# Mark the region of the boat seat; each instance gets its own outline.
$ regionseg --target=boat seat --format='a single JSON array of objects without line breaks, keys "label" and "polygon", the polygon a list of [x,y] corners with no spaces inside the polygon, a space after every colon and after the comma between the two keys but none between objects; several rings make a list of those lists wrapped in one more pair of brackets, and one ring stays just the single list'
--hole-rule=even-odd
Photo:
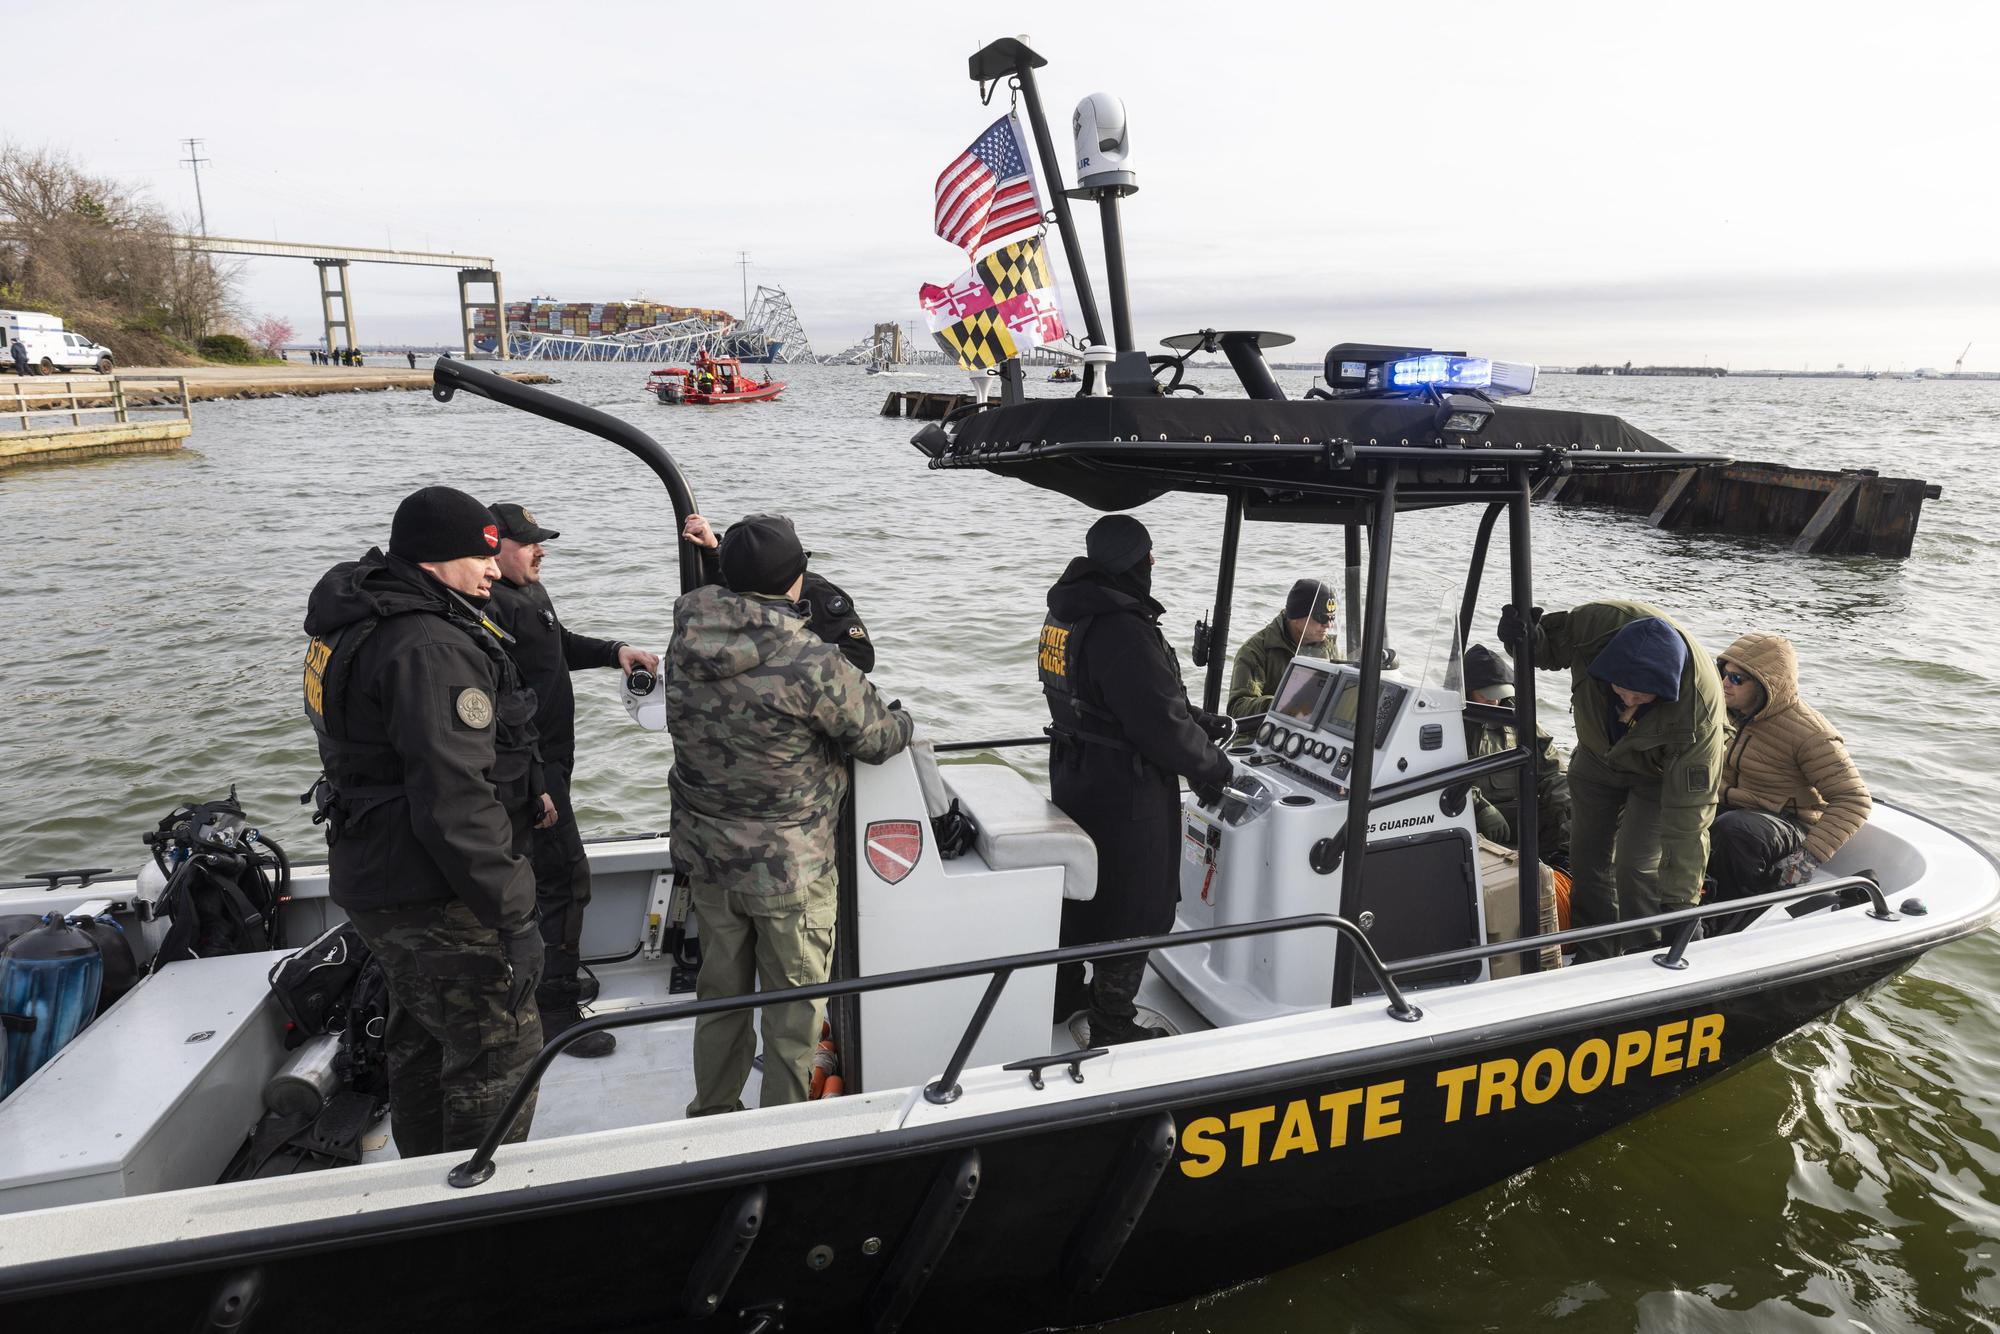
[{"label": "boat seat", "polygon": [[262,1087],[283,1059],[284,1018],[269,990],[268,971],[285,951],[210,958],[170,964],[143,980],[0,1104],[0,1214],[214,1184],[263,1113]]},{"label": "boat seat", "polygon": [[1094,897],[1097,878],[1097,852],[1089,835],[1018,772],[1005,764],[975,763],[939,766],[946,785],[977,826],[975,847],[987,864],[997,870],[1058,865],[1063,870],[1063,898],[1086,901]]}]

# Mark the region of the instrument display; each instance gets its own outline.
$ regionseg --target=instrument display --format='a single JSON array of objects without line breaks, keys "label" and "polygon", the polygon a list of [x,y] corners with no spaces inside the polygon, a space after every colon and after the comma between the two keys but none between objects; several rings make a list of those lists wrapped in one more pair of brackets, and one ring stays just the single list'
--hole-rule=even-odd
[{"label": "instrument display", "polygon": [[1295,663],[1287,669],[1271,707],[1271,713],[1275,716],[1297,721],[1310,727],[1328,688],[1337,680],[1332,674]]},{"label": "instrument display", "polygon": [[[1344,676],[1321,725],[1332,732],[1351,739],[1354,735],[1361,684],[1357,678]],[[1375,745],[1378,750],[1386,745],[1393,723],[1408,692],[1407,686],[1383,679],[1379,684]]]}]

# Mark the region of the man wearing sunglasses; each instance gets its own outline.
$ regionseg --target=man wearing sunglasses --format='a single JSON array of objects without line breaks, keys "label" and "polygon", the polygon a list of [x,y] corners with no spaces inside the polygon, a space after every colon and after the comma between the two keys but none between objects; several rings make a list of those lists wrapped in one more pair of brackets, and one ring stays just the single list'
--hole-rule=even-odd
[{"label": "man wearing sunglasses", "polygon": [[[1570,671],[1577,746],[1570,763],[1572,926],[1602,925],[1696,905],[1707,863],[1709,825],[1715,809],[1725,742],[1725,707],[1714,661],[1691,636],[1657,608],[1641,602],[1604,601],[1546,614],[1503,607],[1498,637],[1512,655],[1532,633],[1538,669]],[[1619,937],[1582,942],[1576,961],[1589,962],[1657,946],[1659,931],[1644,928]]]},{"label": "man wearing sunglasses", "polygon": [[[575,758],[575,703],[569,675],[572,671],[599,668],[658,670],[658,656],[625,643],[582,636],[562,625],[540,575],[547,543],[560,535],[519,504],[504,502],[490,505],[501,539],[497,560],[502,577],[493,584],[488,613],[513,638],[507,649],[527,686],[534,692],[545,783],[555,806],[554,817],[534,828],[531,849],[546,963],[538,995],[545,1033],[550,1039],[581,1020],[580,1006],[595,997],[595,983],[581,980],[581,932],[590,894],[589,865],[572,804],[571,781]],[[584,1036],[563,1049],[567,1056],[602,1057],[616,1048],[615,1036],[605,1031]]]},{"label": "man wearing sunglasses", "polygon": [[[1733,731],[1721,770],[1721,811],[1713,824],[1708,871],[1716,901],[1741,898],[1800,883],[1835,853],[1868,820],[1873,799],[1834,726],[1799,695],[1797,657],[1787,638],[1754,632],[1735,640],[1717,664]],[[1750,918],[1743,915],[1709,922],[1710,935],[1740,929]]]}]

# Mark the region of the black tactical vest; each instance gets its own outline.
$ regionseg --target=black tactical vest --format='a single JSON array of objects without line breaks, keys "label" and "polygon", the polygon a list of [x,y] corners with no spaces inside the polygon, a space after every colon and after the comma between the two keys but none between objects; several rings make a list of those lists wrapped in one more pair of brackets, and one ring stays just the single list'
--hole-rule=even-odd
[{"label": "black tactical vest", "polygon": [[1088,615],[1071,622],[1049,613],[1042,629],[1038,654],[1038,672],[1053,721],[1048,731],[1057,749],[1070,744],[1094,744],[1135,753],[1118,719],[1090,697],[1096,693],[1091,684],[1078,676],[1078,649],[1094,618]]}]

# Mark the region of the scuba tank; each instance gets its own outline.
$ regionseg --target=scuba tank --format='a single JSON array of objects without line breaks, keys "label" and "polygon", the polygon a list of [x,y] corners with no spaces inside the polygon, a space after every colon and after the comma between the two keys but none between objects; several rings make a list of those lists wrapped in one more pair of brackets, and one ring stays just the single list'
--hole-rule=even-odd
[{"label": "scuba tank", "polygon": [[95,1014],[103,979],[103,959],[91,935],[64,920],[49,920],[42,926],[20,936],[0,954],[0,1011],[27,1019],[33,1027],[24,1032],[10,1024],[4,1067],[0,1067],[0,1099],[9,1095],[77,1035]]}]

